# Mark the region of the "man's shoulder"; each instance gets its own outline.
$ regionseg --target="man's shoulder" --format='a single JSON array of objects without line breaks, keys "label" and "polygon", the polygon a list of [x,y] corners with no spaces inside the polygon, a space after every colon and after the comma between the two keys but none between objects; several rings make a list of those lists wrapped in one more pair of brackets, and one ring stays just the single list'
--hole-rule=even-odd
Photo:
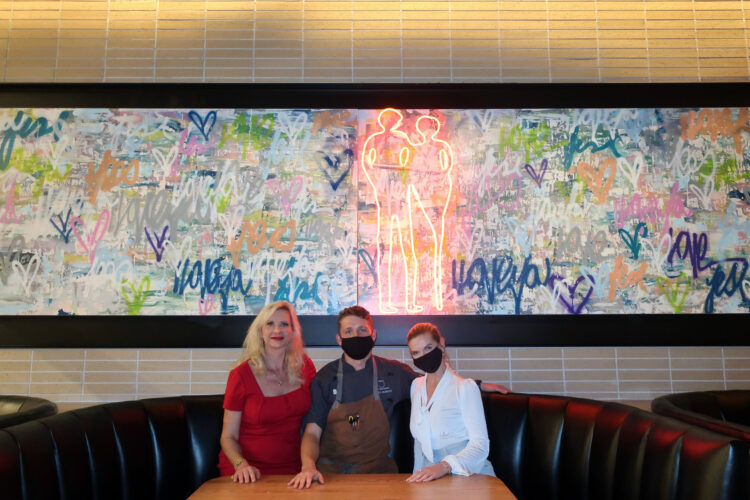
[{"label": "man's shoulder", "polygon": [[326,364],[318,370],[314,378],[321,381],[329,381],[333,379],[337,373],[339,359],[336,359]]}]

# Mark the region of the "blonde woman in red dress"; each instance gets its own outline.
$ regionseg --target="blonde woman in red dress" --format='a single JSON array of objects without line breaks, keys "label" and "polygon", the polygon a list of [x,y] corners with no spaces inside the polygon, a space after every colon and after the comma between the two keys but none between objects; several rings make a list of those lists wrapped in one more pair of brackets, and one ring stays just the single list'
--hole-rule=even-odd
[{"label": "blonde woman in red dress", "polygon": [[311,403],[309,385],[315,375],[315,367],[304,351],[300,325],[294,308],[289,302],[279,301],[267,305],[259,312],[249,329],[243,344],[244,352],[229,375],[224,400],[224,415],[218,468],[222,476],[232,476],[233,481],[241,483],[254,482],[265,474],[296,474],[300,469],[300,424]]}]

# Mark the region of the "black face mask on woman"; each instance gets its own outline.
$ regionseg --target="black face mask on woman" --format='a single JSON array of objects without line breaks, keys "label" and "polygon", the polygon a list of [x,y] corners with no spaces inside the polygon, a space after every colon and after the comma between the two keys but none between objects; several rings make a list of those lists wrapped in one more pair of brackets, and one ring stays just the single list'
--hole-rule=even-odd
[{"label": "black face mask on woman", "polygon": [[439,347],[435,347],[433,350],[413,360],[415,366],[427,373],[435,373],[442,364],[443,352]]},{"label": "black face mask on woman", "polygon": [[355,360],[360,360],[366,357],[371,351],[374,345],[374,341],[371,335],[359,337],[361,336],[341,338],[341,346],[344,352],[351,358]]}]

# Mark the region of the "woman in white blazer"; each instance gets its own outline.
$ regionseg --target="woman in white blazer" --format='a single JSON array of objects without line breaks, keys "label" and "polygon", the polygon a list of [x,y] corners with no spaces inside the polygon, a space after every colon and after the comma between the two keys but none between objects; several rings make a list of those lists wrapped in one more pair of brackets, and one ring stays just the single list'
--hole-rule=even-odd
[{"label": "woman in white blazer", "polygon": [[427,375],[415,379],[411,386],[411,404],[410,429],[414,439],[414,472],[406,481],[413,482],[423,482],[437,479],[447,474],[468,475],[479,473],[495,476],[491,463],[487,459],[489,451],[489,441],[483,407],[479,388],[473,380],[460,377],[450,367],[446,359],[444,339],[436,326],[430,323],[418,323],[412,327],[407,336],[407,345],[416,367],[424,371]]}]

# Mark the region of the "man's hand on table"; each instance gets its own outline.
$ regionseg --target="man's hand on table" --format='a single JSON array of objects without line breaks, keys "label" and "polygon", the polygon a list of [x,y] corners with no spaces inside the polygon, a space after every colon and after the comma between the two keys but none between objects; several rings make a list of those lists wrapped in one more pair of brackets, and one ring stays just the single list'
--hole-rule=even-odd
[{"label": "man's hand on table", "polygon": [[315,467],[311,468],[303,468],[287,485],[297,489],[309,488],[313,482],[317,480],[321,484],[325,484],[324,477]]}]

